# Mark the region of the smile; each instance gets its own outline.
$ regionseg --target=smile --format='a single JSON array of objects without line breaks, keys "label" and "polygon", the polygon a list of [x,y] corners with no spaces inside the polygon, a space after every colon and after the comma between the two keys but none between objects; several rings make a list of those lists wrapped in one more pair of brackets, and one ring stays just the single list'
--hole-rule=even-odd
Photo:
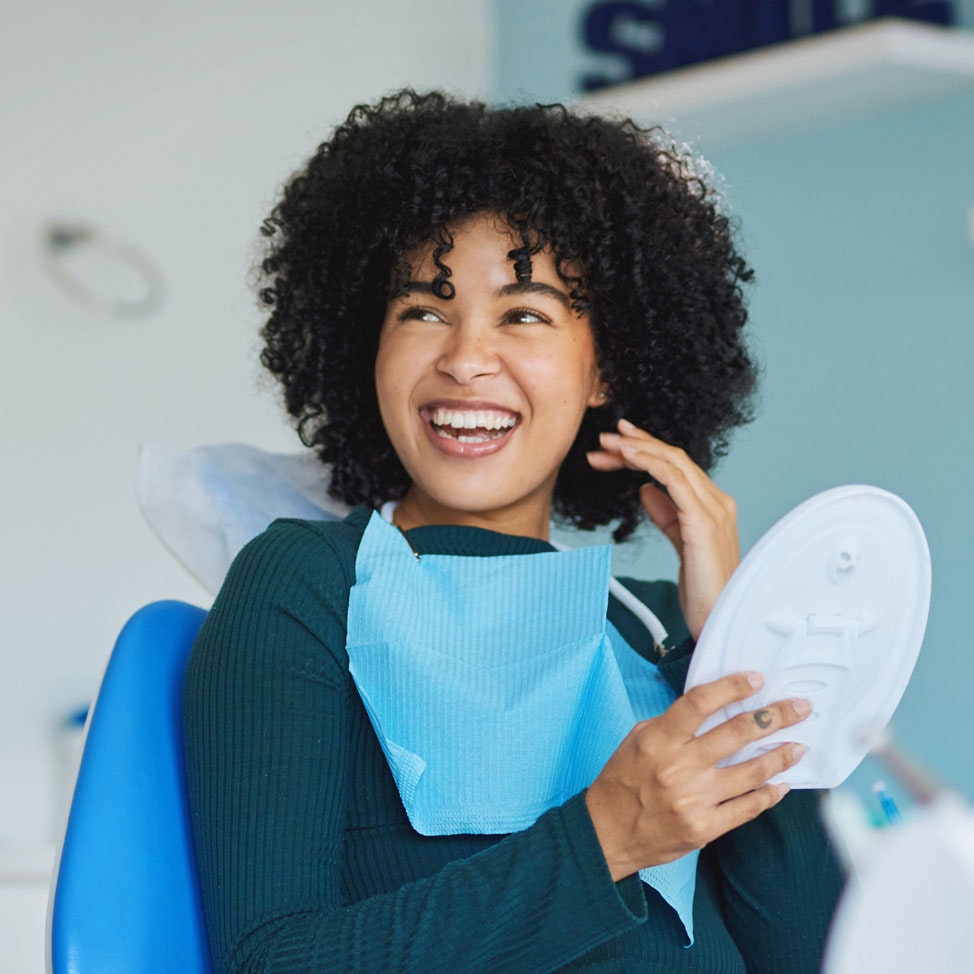
[{"label": "smile", "polygon": [[438,404],[428,406],[420,411],[434,444],[441,452],[460,457],[476,457],[492,453],[504,446],[520,422],[520,415],[509,410],[486,406],[477,408]]},{"label": "smile", "polygon": [[461,442],[482,442],[503,436],[505,432],[517,425],[519,417],[510,413],[493,410],[463,410],[438,407],[430,411],[430,422],[438,436],[456,438]]}]

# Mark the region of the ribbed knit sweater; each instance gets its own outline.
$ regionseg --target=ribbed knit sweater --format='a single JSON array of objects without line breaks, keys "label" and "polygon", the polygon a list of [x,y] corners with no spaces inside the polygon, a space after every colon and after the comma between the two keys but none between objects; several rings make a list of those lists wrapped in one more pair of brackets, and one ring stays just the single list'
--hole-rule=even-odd
[{"label": "ribbed knit sweater", "polygon": [[[819,970],[824,935],[840,888],[840,870],[819,825],[816,793],[793,791],[773,809],[707,846],[700,856],[694,905],[695,942],[690,948],[678,916],[653,889],[634,876],[613,883],[581,794],[542,815],[532,827],[508,836],[464,835],[428,838],[412,830],[377,738],[347,669],[346,620],[356,554],[370,512],[357,510],[344,522],[278,521],[239,554],[198,638],[185,678],[184,721],[189,800],[215,972],[327,972],[445,972],[707,972],[711,974],[813,974]],[[410,543],[421,553],[482,556],[523,554],[552,550],[545,542],[465,527],[420,527],[409,532]],[[633,649],[660,664],[661,671],[681,692],[690,648],[689,642],[656,660],[650,635],[630,611],[611,597],[607,615]],[[686,635],[673,584],[624,581],[678,639]]]}]

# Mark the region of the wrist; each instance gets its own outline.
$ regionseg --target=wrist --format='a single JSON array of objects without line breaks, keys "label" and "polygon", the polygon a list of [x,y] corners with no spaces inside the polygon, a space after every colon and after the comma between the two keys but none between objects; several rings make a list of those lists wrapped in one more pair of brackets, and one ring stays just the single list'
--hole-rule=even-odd
[{"label": "wrist", "polygon": [[621,840],[611,805],[594,782],[585,793],[584,799],[587,811],[612,880],[616,883],[637,872],[640,867],[632,863],[623,853],[624,844]]}]

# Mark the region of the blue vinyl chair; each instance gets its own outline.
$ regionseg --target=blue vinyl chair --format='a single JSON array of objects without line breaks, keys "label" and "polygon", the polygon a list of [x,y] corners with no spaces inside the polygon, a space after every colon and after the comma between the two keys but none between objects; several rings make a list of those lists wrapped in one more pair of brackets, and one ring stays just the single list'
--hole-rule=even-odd
[{"label": "blue vinyl chair", "polygon": [[187,658],[206,612],[178,601],[152,603],[136,612],[119,634],[89,719],[81,763],[56,872],[49,918],[49,970],[56,974],[208,974],[211,968],[186,800],[181,727],[181,695]]}]

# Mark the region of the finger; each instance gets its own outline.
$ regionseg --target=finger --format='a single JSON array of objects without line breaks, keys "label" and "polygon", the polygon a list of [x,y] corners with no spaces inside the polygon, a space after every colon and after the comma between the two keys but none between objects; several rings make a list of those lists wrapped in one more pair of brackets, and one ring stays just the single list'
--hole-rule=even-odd
[{"label": "finger", "polygon": [[780,802],[790,789],[787,784],[766,784],[761,787],[747,793],[725,801],[715,809],[713,823],[718,830],[717,834],[722,835],[752,820],[762,813]]},{"label": "finger", "polygon": [[594,469],[602,471],[612,471],[624,469],[628,466],[621,455],[603,450],[597,451],[589,451],[587,454],[587,459],[589,463]]},{"label": "finger", "polygon": [[679,460],[675,453],[676,449],[658,440],[647,441],[636,437],[623,434],[619,432],[607,431],[599,434],[600,445],[603,450],[624,459],[624,453],[630,453],[654,459],[659,463],[665,462],[671,465],[677,464]]},{"label": "finger", "polygon": [[797,743],[784,743],[750,759],[729,767],[717,769],[718,792],[723,802],[758,789],[770,781],[774,777],[794,767],[802,758],[807,751],[805,745]]},{"label": "finger", "polygon": [[702,740],[706,735],[696,739],[697,731],[707,718],[732,703],[746,699],[754,694],[763,686],[764,680],[761,674],[754,672],[745,672],[726,676],[714,681],[694,686],[675,701],[662,716],[676,733],[680,734],[687,740]]},{"label": "finger", "polygon": [[802,697],[780,701],[754,711],[746,711],[734,716],[699,736],[698,743],[709,764],[715,764],[733,755],[744,747],[787,727],[792,726],[806,719],[811,711],[811,704]]},{"label": "finger", "polygon": [[633,438],[640,439],[648,443],[656,443],[664,446],[668,445],[665,441],[640,428],[625,418],[621,418],[617,424],[617,428],[623,435],[632,436]]},{"label": "finger", "polygon": [[639,494],[641,503],[652,521],[656,526],[668,539],[676,550],[678,555],[682,555],[683,546],[678,507],[668,495],[653,484],[645,484],[640,489]]},{"label": "finger", "polygon": [[[604,432],[599,434],[601,450],[592,452],[588,456],[600,455],[607,459],[611,458],[618,466],[637,471],[646,472],[647,464],[653,462],[652,453],[648,451],[641,451],[639,441],[629,440],[617,433],[609,432]],[[656,462],[657,466],[663,462],[662,457],[657,457]]]}]

